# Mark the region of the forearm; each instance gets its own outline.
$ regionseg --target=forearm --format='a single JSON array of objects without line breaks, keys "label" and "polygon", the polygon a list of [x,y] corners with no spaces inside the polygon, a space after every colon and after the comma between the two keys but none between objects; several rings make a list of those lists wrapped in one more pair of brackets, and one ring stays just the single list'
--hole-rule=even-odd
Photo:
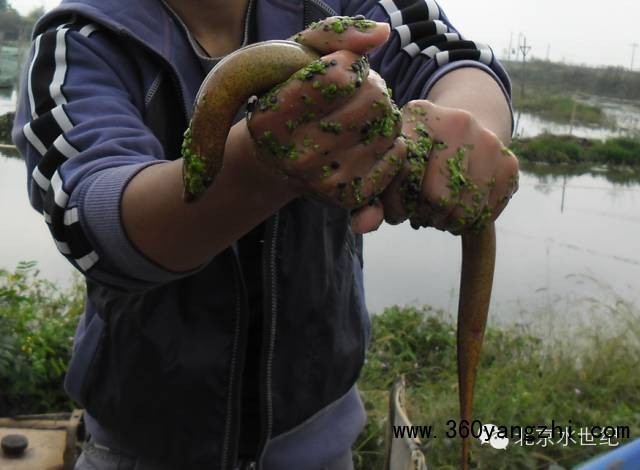
[{"label": "forearm", "polygon": [[465,110],[471,113],[482,126],[494,132],[506,146],[511,142],[511,114],[509,105],[502,90],[495,80],[487,73],[477,68],[465,67],[453,71],[443,76],[431,89],[426,98],[440,106]]},{"label": "forearm", "polygon": [[190,203],[183,202],[182,160],[151,166],[138,173],[128,185],[122,198],[122,217],[125,230],[136,247],[152,260],[173,271],[186,271],[197,267],[229,246],[278,209],[295,197],[283,180],[260,165],[255,158],[244,120],[231,129],[225,151],[225,164],[212,186],[200,200]]}]

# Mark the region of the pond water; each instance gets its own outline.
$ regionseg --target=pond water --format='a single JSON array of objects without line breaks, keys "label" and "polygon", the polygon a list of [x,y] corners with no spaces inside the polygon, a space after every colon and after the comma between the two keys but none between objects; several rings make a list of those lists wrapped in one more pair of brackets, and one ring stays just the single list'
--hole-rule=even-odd
[{"label": "pond water", "polygon": [[[574,177],[538,176],[523,171],[519,191],[497,223],[497,258],[491,314],[494,321],[508,323],[537,323],[550,320],[547,316],[561,315],[568,320],[588,321],[594,301],[610,306],[620,298],[636,303],[639,299],[640,275],[640,184],[622,185],[610,183],[603,177],[587,175]],[[383,226],[379,231],[366,237],[365,276],[369,306],[375,311],[392,304],[430,304],[452,312],[456,312],[461,252],[459,239],[433,230],[414,231],[405,226],[395,227]]]},{"label": "pond water", "polygon": [[[620,298],[636,303],[640,302],[640,182],[620,184],[608,181],[605,176],[595,173],[566,177],[556,175],[548,167],[536,167],[535,172],[523,172],[519,192],[497,224],[498,249],[491,317],[494,322],[519,323],[557,324],[558,317],[570,323],[589,322],[588,313],[594,303],[613,304]],[[415,231],[405,224],[398,227],[384,226],[376,232],[365,237],[365,282],[368,306],[373,313],[392,305],[430,305],[454,313],[457,305],[461,252],[459,238],[430,229]],[[0,156],[0,268],[12,269],[22,260],[36,260],[44,277],[66,286],[71,282],[72,268],[56,250],[41,216],[30,207],[26,195],[26,171],[22,160]],[[534,122],[557,131],[557,125],[525,116],[520,128],[535,129]],[[14,93],[0,98],[0,114],[13,109],[16,97]],[[603,137],[612,131],[600,129]],[[590,130],[577,128],[573,134]]]},{"label": "pond water", "polygon": [[[570,177],[539,175],[523,172],[520,190],[497,224],[498,248],[492,315],[494,321],[510,323],[535,321],[531,316],[550,311],[574,316],[581,313],[576,299],[603,298],[616,294],[628,300],[638,301],[638,288],[640,284],[640,184],[614,184],[599,176],[586,175]],[[431,305],[452,312],[456,310],[461,254],[459,238],[430,229],[415,231],[405,224],[397,227],[384,226],[378,231],[365,237],[365,283],[370,311],[377,312],[390,305]],[[0,214],[4,222],[0,234],[0,267],[11,270],[20,260],[37,260],[43,276],[63,284],[69,284],[72,269],[57,251],[40,215],[29,206],[26,195],[26,171],[21,159],[0,157]]]},{"label": "pond water", "polygon": [[542,133],[561,134],[571,134],[579,137],[601,139],[612,137],[635,135],[640,135],[640,107],[638,103],[620,100],[615,100],[592,96],[588,98],[580,98],[581,102],[597,106],[601,108],[606,116],[616,123],[616,129],[593,126],[576,125],[572,126],[568,123],[562,123],[549,121],[528,113],[516,113],[514,117],[515,123],[515,135],[522,137],[532,137]]}]

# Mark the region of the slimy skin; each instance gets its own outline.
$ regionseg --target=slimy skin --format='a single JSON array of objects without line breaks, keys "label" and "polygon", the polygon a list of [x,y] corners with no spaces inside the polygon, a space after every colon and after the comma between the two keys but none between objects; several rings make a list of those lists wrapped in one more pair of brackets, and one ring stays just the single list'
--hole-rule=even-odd
[{"label": "slimy skin", "polygon": [[[310,49],[291,41],[269,41],[248,46],[230,55],[219,63],[207,76],[197,96],[193,117],[183,143],[183,176],[185,189],[184,196],[187,203],[201,196],[212,183],[222,167],[226,140],[235,115],[240,107],[249,97],[266,92],[318,58],[317,54]],[[475,379],[489,309],[495,260],[495,227],[491,222],[479,231],[462,234],[462,269],[458,319],[457,343],[459,390],[461,420],[466,420],[471,425]],[[462,452],[462,468],[469,469],[469,437],[463,439]]]},{"label": "slimy skin", "polygon": [[277,84],[284,82],[293,74],[319,57],[314,51],[294,42],[286,41],[268,41],[247,46],[227,56],[207,75],[197,95],[193,116],[182,146],[183,165],[184,197],[187,202],[199,198],[212,183],[222,167],[225,145],[229,131],[239,108],[252,96],[264,93]]},{"label": "slimy skin", "polygon": [[[457,333],[457,354],[460,410],[461,420],[466,420],[471,428],[474,391],[477,371],[487,321],[492,289],[495,263],[496,242],[495,227],[491,222],[477,233],[471,231],[462,235],[462,262]],[[470,432],[462,443],[462,469],[467,470],[469,466]]]}]

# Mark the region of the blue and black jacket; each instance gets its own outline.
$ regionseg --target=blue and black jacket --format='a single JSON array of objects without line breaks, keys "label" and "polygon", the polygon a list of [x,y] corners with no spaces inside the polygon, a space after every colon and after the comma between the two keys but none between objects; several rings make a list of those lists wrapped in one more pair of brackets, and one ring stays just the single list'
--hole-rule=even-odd
[{"label": "blue and black jacket", "polygon": [[[90,432],[137,455],[153,456],[173,468],[234,468],[239,445],[242,383],[247,337],[248,305],[245,281],[235,244],[194,272],[170,272],[143,255],[127,236],[121,220],[120,203],[125,185],[143,168],[178,157],[181,142],[204,71],[182,25],[159,0],[66,0],[37,23],[30,58],[23,78],[13,137],[27,163],[29,197],[34,208],[42,214],[58,249],[87,279],[87,307],[79,325],[65,385],[70,396],[87,409]],[[299,198],[266,220],[263,255],[263,329],[259,387],[261,420],[258,460],[262,468],[314,469],[347,451],[364,425],[365,414],[355,386],[364,358],[370,328],[362,281],[362,240],[350,231],[348,212]],[[255,0],[257,40],[289,38],[310,22],[331,15],[362,15],[392,24],[392,39],[371,55],[371,63],[392,88],[398,105],[425,96],[439,78],[458,67],[477,67],[492,75],[509,97],[511,85],[489,47],[462,39],[434,0]]]}]

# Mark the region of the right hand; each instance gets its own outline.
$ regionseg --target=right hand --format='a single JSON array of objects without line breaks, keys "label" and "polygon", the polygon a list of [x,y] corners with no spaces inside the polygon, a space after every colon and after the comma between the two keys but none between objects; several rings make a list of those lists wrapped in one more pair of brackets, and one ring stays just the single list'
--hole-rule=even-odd
[{"label": "right hand", "polygon": [[360,55],[366,38],[367,47],[380,45],[388,39],[388,24],[378,24],[366,32],[351,27],[341,34],[329,27],[335,19],[329,18],[297,36],[297,40],[326,54],[333,43],[344,49],[351,47],[356,53],[346,50],[332,52],[295,74],[287,81],[260,98],[249,118],[248,125],[261,161],[285,176],[296,194],[308,196],[345,208],[355,208],[373,201],[387,186],[403,165],[405,156],[400,145],[395,145],[401,129],[401,115],[389,95],[384,80],[376,73],[370,70],[366,59]]}]

